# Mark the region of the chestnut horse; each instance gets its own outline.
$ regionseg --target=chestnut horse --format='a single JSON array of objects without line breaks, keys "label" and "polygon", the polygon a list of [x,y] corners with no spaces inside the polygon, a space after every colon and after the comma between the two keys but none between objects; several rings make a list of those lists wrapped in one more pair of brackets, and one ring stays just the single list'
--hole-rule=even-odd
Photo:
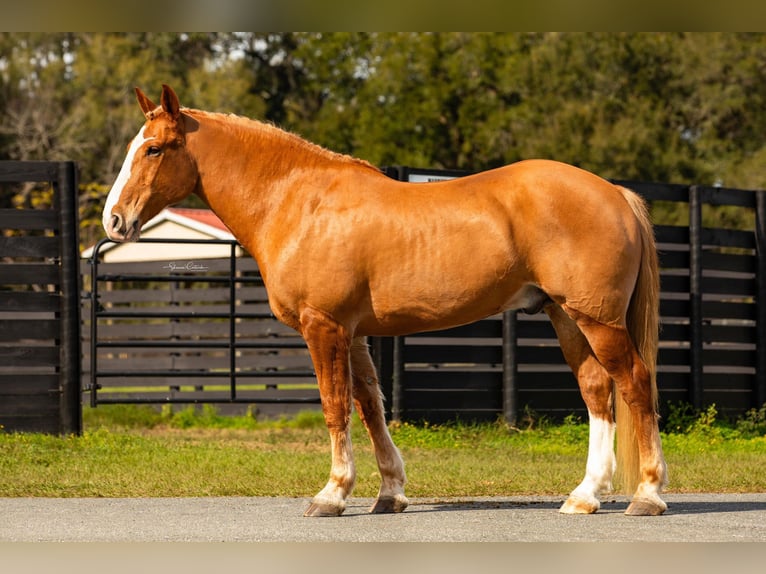
[{"label": "chestnut horse", "polygon": [[[147,121],[130,144],[125,161],[108,196],[103,213],[103,226],[114,241],[136,241],[142,225],[163,209],[194,192],[207,203],[258,262],[275,316],[304,336],[313,361],[331,443],[332,460],[329,481],[313,499],[306,516],[340,515],[355,483],[355,470],[349,427],[353,402],[371,438],[382,481],[372,512],[402,512],[406,507],[404,463],[388,432],[377,376],[366,345],[366,337],[399,335],[466,324],[508,309],[544,310],[553,322],[565,359],[574,372],[589,414],[590,432],[585,477],[560,508],[563,513],[592,513],[600,509],[599,495],[609,491],[616,467],[623,471],[623,487],[634,494],[625,514],[654,516],[667,510],[659,495],[667,479],[657,421],[656,360],[658,337],[658,265],[653,233],[643,201],[634,193],[573,166],[546,160],[529,160],[446,182],[418,184],[393,181],[367,162],[329,151],[270,125],[236,116],[182,108],[174,91],[164,85],[158,107],[138,87],[135,94]],[[617,427],[617,457],[613,454]]]}]

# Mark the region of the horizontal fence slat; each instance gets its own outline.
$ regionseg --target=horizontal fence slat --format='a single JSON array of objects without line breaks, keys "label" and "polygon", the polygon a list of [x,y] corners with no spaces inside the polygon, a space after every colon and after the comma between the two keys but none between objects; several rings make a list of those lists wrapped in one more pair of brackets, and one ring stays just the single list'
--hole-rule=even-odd
[{"label": "horizontal fence slat", "polygon": [[[182,379],[187,378],[228,379],[230,375],[225,371],[205,371],[199,370],[195,371],[185,370],[135,370],[131,371],[119,370],[99,370],[99,377],[128,380],[132,379],[165,378],[171,378]],[[235,373],[237,378],[248,379],[272,378],[276,379],[289,378],[311,378],[315,376],[313,372],[306,370],[248,370]]]},{"label": "horizontal fence slat", "polygon": [[667,243],[668,244],[677,244],[685,246],[688,250],[690,236],[688,227],[658,225],[654,227],[656,242],[659,244]]},{"label": "horizontal fence slat", "polygon": [[556,334],[554,329],[547,317],[543,321],[537,320],[526,320],[522,317],[517,322],[516,334],[519,339],[523,339],[527,338],[534,339],[548,339],[546,340],[556,339]]},{"label": "horizontal fence slat", "polygon": [[670,341],[690,341],[690,326],[687,324],[666,324],[668,323],[662,325],[660,336],[660,340],[663,342]]},{"label": "horizontal fence slat", "polygon": [[705,345],[703,353],[703,362],[704,366],[728,367],[755,367],[757,359],[756,350],[754,349],[750,350],[737,348],[717,348],[713,345]]},{"label": "horizontal fence slat", "polygon": [[55,312],[60,310],[61,300],[59,293],[15,291],[0,291],[0,312]]},{"label": "horizontal fence slat", "polygon": [[517,352],[519,365],[532,364],[540,364],[553,365],[565,363],[560,347],[558,345],[549,347],[533,346],[519,347]]},{"label": "horizontal fence slat", "polygon": [[756,208],[756,194],[751,190],[746,190],[720,187],[696,186],[700,190],[702,202],[712,206],[735,206],[752,208]]},{"label": "horizontal fence slat", "polygon": [[714,252],[707,250],[703,252],[703,269],[708,270],[728,271],[755,275],[757,271],[757,260],[755,256],[748,255]]},{"label": "horizontal fence slat", "polygon": [[[663,325],[668,318],[679,317],[688,318],[690,311],[690,303],[688,299],[680,300],[660,299],[660,311],[661,319],[663,319]],[[661,331],[661,337],[663,336]]]},{"label": "horizontal fence slat", "polygon": [[20,237],[12,236],[8,237],[0,236],[0,253],[5,257],[49,258],[57,257],[59,252],[59,238],[55,237],[39,236],[24,236]]},{"label": "horizontal fence slat", "polygon": [[58,346],[26,346],[10,347],[0,346],[0,368],[12,367],[17,368],[40,367],[58,367],[60,363],[60,350]]},{"label": "horizontal fence slat", "polygon": [[571,371],[552,372],[550,371],[544,371],[540,372],[519,372],[517,385],[519,392],[532,390],[545,391],[574,390],[579,392],[576,379]]},{"label": "horizontal fence slat", "polygon": [[0,403],[4,397],[32,395],[47,395],[51,393],[59,393],[59,376],[56,374],[33,374],[15,373],[11,375],[7,374],[0,374]]},{"label": "horizontal fence slat", "polygon": [[[229,387],[230,383],[229,373],[220,373],[212,377],[187,372],[175,377],[161,374],[144,374],[140,377],[129,377],[118,373],[99,379],[99,385],[103,390],[107,390],[111,393],[127,389],[141,388],[141,392],[154,392],[161,388],[193,387],[214,388]],[[293,373],[289,376],[272,376],[272,373],[261,373],[256,376],[249,376],[249,374],[238,374],[236,380],[238,388],[246,388],[250,386],[266,386],[282,389],[313,390],[317,389],[315,376],[311,373]]]},{"label": "horizontal fence slat", "polygon": [[498,419],[498,413],[495,409],[490,410],[480,409],[471,410],[467,409],[457,411],[453,408],[448,407],[443,409],[415,409],[409,410],[403,418],[403,420],[418,423],[422,421],[426,421],[431,424],[444,424],[456,421],[485,422],[496,422]]},{"label": "horizontal fence slat", "polygon": [[755,249],[755,237],[753,231],[747,231],[728,229],[702,228],[701,241],[703,245],[710,245],[751,249]]},{"label": "horizontal fence slat", "polygon": [[738,278],[723,278],[704,276],[703,274],[702,283],[703,293],[708,295],[717,294],[738,295],[754,297],[757,289],[755,278],[740,279]]},{"label": "horizontal fence slat", "polygon": [[681,365],[687,367],[690,363],[690,350],[687,348],[666,348],[660,347],[658,353],[658,364],[663,365]]},{"label": "horizontal fence slat", "polygon": [[461,338],[498,338],[502,337],[502,321],[495,319],[486,319],[477,322],[444,330],[430,331],[407,336],[417,339],[426,337],[433,338],[439,337],[448,339]]},{"label": "horizontal fence slat", "polygon": [[36,408],[35,412],[28,414],[20,414],[14,413],[0,414],[0,425],[5,432],[26,433],[36,433],[57,434],[61,431],[58,414],[55,409],[47,408],[49,409]]},{"label": "horizontal fence slat", "polygon": [[60,267],[56,264],[21,264],[0,264],[0,284],[5,285],[22,285],[26,284],[33,285],[57,284],[60,279]]},{"label": "horizontal fence slat", "polygon": [[717,301],[703,300],[702,305],[703,317],[713,319],[745,320],[756,321],[757,317],[757,309],[756,304],[737,301]]},{"label": "horizontal fence slat", "polygon": [[[139,329],[135,323],[101,323],[97,326],[99,341],[127,340],[143,337],[146,341],[185,338],[202,340],[228,338],[230,326],[228,321],[222,322],[206,321],[203,325],[199,322],[173,322],[168,321],[160,323],[142,323]],[[280,322],[272,319],[239,321],[234,325],[238,343],[244,343],[251,339],[257,341],[272,342],[276,348],[283,342],[303,341],[296,331]],[[85,338],[89,341],[90,333],[86,329]]]},{"label": "horizontal fence slat", "polygon": [[502,353],[500,347],[464,346],[418,345],[407,345],[405,349],[405,362],[410,363],[469,363],[492,364],[502,363]]},{"label": "horizontal fence slat", "polygon": [[703,373],[704,390],[707,392],[719,391],[740,392],[750,393],[753,387],[755,377],[755,373],[733,372],[725,373]]},{"label": "horizontal fence slat", "polygon": [[38,161],[27,161],[3,160],[0,164],[0,182],[10,183],[31,182],[52,182],[58,180],[60,162]]},{"label": "horizontal fence slat", "polygon": [[26,320],[4,319],[0,319],[2,323],[0,329],[0,342],[7,342],[27,340],[43,340],[60,338],[60,321],[55,319],[32,319]]},{"label": "horizontal fence slat", "polygon": [[502,381],[502,374],[498,371],[494,372],[484,371],[416,371],[410,370],[405,373],[405,383],[408,391],[415,389],[426,390],[440,389],[445,390],[468,389],[478,391],[490,391],[497,392],[501,391]]},{"label": "horizontal fence slat", "polygon": [[625,187],[634,191],[649,201],[660,200],[679,202],[688,202],[689,186],[681,184],[664,183],[654,182],[643,182],[624,180],[611,180],[616,184]]},{"label": "horizontal fence slat", "polygon": [[714,389],[703,389],[705,404],[715,404],[718,411],[724,415],[731,413],[735,415],[739,415],[749,409],[752,404],[752,393],[747,391],[741,392],[736,392],[722,391]]},{"label": "horizontal fence slat", "polygon": [[23,400],[7,400],[13,397],[3,397],[0,394],[0,399],[7,399],[5,400],[0,400],[0,425],[4,425],[3,419],[18,416],[38,416],[42,415],[57,416],[60,397],[55,393],[41,393],[43,394],[30,395],[24,396]]},{"label": "horizontal fence slat", "polygon": [[661,290],[665,293],[679,293],[688,294],[690,290],[690,280],[688,275],[681,275],[661,274],[660,280]]},{"label": "horizontal fence slat", "polygon": [[[230,291],[228,287],[214,287],[202,289],[185,288],[171,289],[154,288],[150,289],[133,289],[105,291],[99,291],[99,302],[103,305],[114,305],[122,303],[134,304],[147,303],[164,304],[173,303],[177,304],[190,303],[198,304],[217,303],[228,303],[230,299]],[[235,291],[235,298],[237,302],[259,304],[268,303],[268,298],[264,287],[248,287],[244,288],[238,287]]]},{"label": "horizontal fence slat", "polygon": [[723,325],[703,325],[703,341],[710,343],[714,342],[721,343],[742,343],[755,345],[757,342],[757,333],[755,327],[749,327],[738,325],[729,326]]},{"label": "horizontal fence slat", "polygon": [[690,259],[688,251],[664,251],[659,247],[658,252],[660,269],[674,268],[687,269],[689,268]]},{"label": "horizontal fence slat", "polygon": [[[215,356],[208,354],[197,356],[148,355],[137,353],[124,353],[124,357],[99,356],[100,369],[109,370],[122,370],[127,374],[134,370],[149,370],[170,369],[213,372],[228,372],[230,361],[228,353]],[[309,356],[262,355],[250,356],[236,356],[236,367],[240,370],[259,370],[263,371],[272,370],[276,372],[285,369],[300,369],[311,370],[312,366]]]},{"label": "horizontal fence slat", "polygon": [[38,231],[49,230],[55,231],[59,230],[60,224],[57,211],[44,209],[14,209],[0,208],[0,229],[30,231],[34,230]]},{"label": "horizontal fence slat", "polygon": [[456,405],[460,405],[460,410],[467,409],[487,409],[499,411],[502,407],[502,402],[501,397],[497,394],[492,394],[480,391],[473,391],[464,389],[454,390],[437,390],[405,389],[405,403],[408,401],[432,408],[449,408],[450,406],[454,409]]},{"label": "horizontal fence slat", "polygon": [[663,398],[668,393],[679,391],[687,392],[689,387],[690,377],[689,369],[684,372],[668,372],[663,369],[658,369],[658,375],[657,380],[660,397]]},{"label": "horizontal fence slat", "polygon": [[584,408],[584,403],[578,390],[574,389],[563,389],[552,391],[533,389],[519,390],[519,398],[524,399],[525,403],[529,404],[533,407],[544,404],[546,408],[561,409],[569,409]]}]

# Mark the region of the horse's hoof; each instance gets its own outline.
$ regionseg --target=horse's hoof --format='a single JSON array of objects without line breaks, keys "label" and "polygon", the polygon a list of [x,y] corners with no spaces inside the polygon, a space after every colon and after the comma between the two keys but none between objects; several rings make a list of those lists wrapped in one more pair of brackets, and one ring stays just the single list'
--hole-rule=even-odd
[{"label": "horse's hoof", "polygon": [[326,503],[317,503],[313,502],[304,513],[303,517],[336,517],[341,515],[346,508]]},{"label": "horse's hoof", "polygon": [[386,497],[378,498],[370,510],[370,513],[399,513],[404,511],[409,504],[408,499],[402,495],[392,497]]},{"label": "horse's hoof", "polygon": [[598,511],[600,507],[600,504],[598,500],[594,499],[590,501],[583,498],[575,497],[570,496],[560,508],[558,512],[565,514],[592,514]]},{"label": "horse's hoof", "polygon": [[663,502],[661,500],[658,502],[646,499],[634,499],[630,504],[625,512],[626,515],[633,516],[658,516],[665,512],[667,505]]}]

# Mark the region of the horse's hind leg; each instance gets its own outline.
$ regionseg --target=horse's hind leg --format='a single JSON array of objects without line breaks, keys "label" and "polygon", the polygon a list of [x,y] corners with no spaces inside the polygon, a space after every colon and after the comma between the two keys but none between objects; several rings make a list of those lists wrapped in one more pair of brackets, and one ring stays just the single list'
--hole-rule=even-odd
[{"label": "horse's hind leg", "polygon": [[663,455],[649,371],[637,351],[625,327],[606,325],[570,309],[569,313],[585,336],[597,359],[614,381],[621,396],[630,410],[638,454],[638,477],[625,476],[628,481],[635,480],[638,484],[626,514],[635,515],[659,515],[667,509],[666,503],[658,496],[667,481],[667,471]]},{"label": "horse's hind leg", "polygon": [[564,357],[575,375],[589,414],[589,443],[585,477],[582,481],[571,493],[559,512],[570,514],[587,514],[596,512],[600,507],[599,495],[612,490],[612,477],[615,469],[614,440],[615,426],[612,411],[612,380],[596,358],[586,339],[574,321],[557,305],[550,305],[545,309],[556,331]]},{"label": "horse's hind leg", "polygon": [[351,364],[353,384],[353,395],[357,410],[368,432],[373,445],[382,482],[376,502],[371,509],[372,513],[402,512],[410,504],[404,494],[405,473],[402,458],[391,438],[384,417],[383,399],[375,369],[366,342],[365,338],[357,338],[352,341],[351,352]]}]

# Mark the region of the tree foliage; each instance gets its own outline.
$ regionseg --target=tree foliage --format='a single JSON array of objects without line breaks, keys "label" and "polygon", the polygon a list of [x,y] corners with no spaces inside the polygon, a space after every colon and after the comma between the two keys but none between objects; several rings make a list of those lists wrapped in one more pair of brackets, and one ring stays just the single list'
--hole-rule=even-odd
[{"label": "tree foliage", "polygon": [[[606,177],[753,188],[766,186],[766,34],[736,33],[96,33],[0,33],[0,159],[73,159],[79,163],[84,206],[99,207],[94,198],[107,189],[120,167],[127,143],[142,124],[132,92],[134,85],[158,95],[161,83],[172,84],[186,106],[235,113],[279,124],[333,150],[359,156],[379,165],[404,165],[479,171],[526,158],[545,157],[576,164]],[[0,206],[29,204],[34,194],[27,188],[0,189]]]}]

